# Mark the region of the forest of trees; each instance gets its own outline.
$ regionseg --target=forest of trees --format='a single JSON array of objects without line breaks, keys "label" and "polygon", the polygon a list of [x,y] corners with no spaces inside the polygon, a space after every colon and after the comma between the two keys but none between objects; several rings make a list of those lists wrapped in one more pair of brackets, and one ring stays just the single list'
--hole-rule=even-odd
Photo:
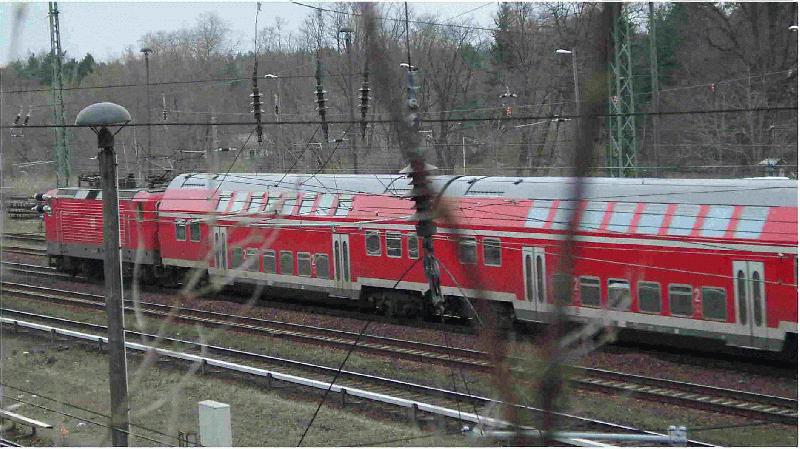
[{"label": "forest of trees", "polygon": [[[269,23],[259,31],[257,56],[265,126],[264,144],[259,149],[248,125],[212,127],[210,123],[252,121],[250,101],[254,43],[233,41],[230,26],[214,14],[203,14],[188,28],[146,34],[117,60],[98,62],[90,55],[64,61],[66,118],[69,123],[86,104],[109,100],[128,107],[135,122],[152,122],[154,165],[158,171],[207,170],[200,149],[246,147],[234,169],[352,172],[353,141],[357,147],[360,172],[397,172],[403,165],[391,124],[371,123],[363,139],[359,125],[330,123],[329,144],[323,143],[319,123],[272,126],[274,121],[319,122],[314,93],[317,55],[323,67],[329,121],[346,121],[360,115],[358,98],[365,68],[365,46],[357,2],[324,5],[340,13],[309,11],[302,28],[291,32],[280,18],[270,18],[268,5],[261,14]],[[599,18],[600,7],[593,3],[500,3],[493,28],[478,27],[466,16],[452,20],[415,13],[411,3],[410,54],[418,76],[421,117],[440,121],[423,124],[424,141],[431,161],[445,173],[461,174],[464,157],[469,174],[528,175],[569,175],[568,154],[577,121],[553,120],[552,116],[570,117],[576,112],[571,59],[554,52],[558,48],[575,50],[582,95],[610,95],[605,74],[587,73],[594,43],[586,41]],[[759,176],[758,163],[765,159],[786,160],[786,175],[797,173],[797,32],[788,28],[797,22],[797,3],[657,3],[652,25],[656,35],[659,111],[752,110],[738,113],[696,114],[643,115],[636,118],[640,175],[724,177]],[[31,55],[2,69],[2,117],[9,123],[17,113],[31,111],[30,124],[53,123],[50,55]],[[629,12],[636,111],[649,112],[657,110],[651,86],[649,4],[635,3],[626,5]],[[370,92],[371,97],[404,95],[405,27],[402,4],[382,3],[378,5],[381,29],[392,45],[384,57],[397,62],[397,92]],[[54,137],[51,129],[24,129],[24,137],[3,138],[5,165],[52,159]],[[71,128],[69,135],[73,174],[96,171],[94,135]],[[146,146],[145,127],[126,129],[117,139],[121,173],[133,172],[135,148]],[[606,136],[594,150],[595,175],[605,175]],[[140,47],[150,47],[150,111],[146,110],[145,66]],[[367,119],[387,118],[373,98]],[[347,53],[342,27],[353,28],[350,58]],[[511,106],[512,117],[536,117],[528,122],[505,119],[506,106]],[[192,122],[194,126],[161,126],[165,109],[168,122]],[[458,120],[476,117],[492,119],[474,122]]]}]

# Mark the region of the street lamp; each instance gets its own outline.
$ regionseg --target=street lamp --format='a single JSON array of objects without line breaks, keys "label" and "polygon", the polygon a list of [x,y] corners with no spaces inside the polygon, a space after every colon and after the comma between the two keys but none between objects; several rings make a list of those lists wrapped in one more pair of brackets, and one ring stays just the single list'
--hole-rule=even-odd
[{"label": "street lamp", "polygon": [[[129,112],[123,107],[113,103],[104,102],[90,105],[79,112],[74,125],[93,129],[98,138],[98,146],[101,150],[98,155],[102,183],[103,205],[103,224],[104,270],[108,339],[109,370],[112,446],[128,446],[129,418],[129,409],[125,347],[122,285],[119,239],[120,233],[114,137],[131,119]],[[108,127],[120,126],[113,134]]]},{"label": "street lamp", "polygon": [[[146,164],[145,172],[148,177],[150,174],[150,162],[152,158],[151,136],[151,128],[150,121],[151,123],[150,108],[150,89],[149,66],[149,54],[154,52],[152,49],[145,47],[139,51],[144,54],[146,69],[146,90],[147,124],[148,122],[147,128],[148,140],[147,138]],[[141,164],[139,168],[141,178]]]},{"label": "street lamp", "polygon": [[580,115],[580,102],[579,91],[578,76],[577,67],[576,52],[574,48],[572,50],[558,49],[554,52],[557,54],[566,55],[572,55],[573,76],[575,97],[576,107],[576,115]]}]

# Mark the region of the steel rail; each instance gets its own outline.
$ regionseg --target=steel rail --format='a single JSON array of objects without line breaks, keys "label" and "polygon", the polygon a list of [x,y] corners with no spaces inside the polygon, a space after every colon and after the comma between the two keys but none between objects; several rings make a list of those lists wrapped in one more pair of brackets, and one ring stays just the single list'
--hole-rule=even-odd
[{"label": "steel rail", "polygon": [[2,249],[2,252],[22,254],[28,255],[41,256],[47,256],[47,250],[43,248],[34,248],[26,247],[11,245],[3,245],[0,249]]},{"label": "steel rail", "polygon": [[[410,409],[415,413],[424,412],[457,420],[470,422],[481,427],[508,428],[510,423],[499,419],[416,399],[409,399],[386,393],[367,390],[360,386],[337,384],[315,379],[203,356],[170,350],[132,342],[126,342],[126,347],[144,353],[150,353],[169,358],[216,368],[267,378],[269,382],[276,380],[307,387],[339,393],[344,397],[353,397]],[[365,374],[347,371],[348,376],[356,376],[376,383],[398,387],[428,394],[428,400],[443,397],[457,398],[464,402],[475,401],[482,403],[483,407],[492,405],[509,406],[530,412],[541,412],[541,409],[520,404],[508,404],[489,398]],[[53,336],[59,335],[96,343],[107,344],[107,339],[101,335],[96,335],[4,317],[0,317],[0,323],[44,332]],[[330,373],[337,369],[317,365],[226,348],[204,345],[200,343],[128,331],[132,335],[137,335],[169,342],[188,344],[210,350],[243,356],[277,360],[286,363],[326,370]],[[666,435],[655,432],[640,430],[629,426],[563,413],[556,413],[560,417],[583,423],[590,426],[640,434],[666,437]],[[80,322],[25,312],[21,313],[43,319],[49,319],[74,325]],[[696,446],[709,447],[714,445],[698,441],[688,440],[689,445]],[[81,323],[100,331],[104,326],[87,323]],[[564,443],[575,444],[568,439],[563,439]],[[4,309],[3,312],[18,312]]]},{"label": "steel rail", "polygon": [[[569,367],[581,373],[570,378],[570,383],[577,388],[632,395],[645,400],[675,403],[709,410],[763,418],[790,424],[797,424],[797,400],[789,398],[731,389],[578,366]],[[258,332],[277,337],[284,337],[305,342],[322,343],[340,347],[349,346],[357,335],[352,332],[199,310],[142,302],[141,307],[152,307],[157,310],[142,309],[143,313],[164,317],[176,312],[185,311],[213,317],[205,318],[186,315],[175,315],[175,318],[190,322],[199,322],[210,325],[228,326],[238,330]],[[362,336],[364,343],[359,346],[360,350],[461,367],[476,370],[486,370],[490,367],[485,355],[479,351],[434,345],[426,343],[375,336]],[[98,295],[3,282],[2,287],[5,291],[49,300],[53,299],[83,303],[93,307],[104,308],[104,298]],[[287,331],[250,324],[238,323],[229,319],[273,325],[282,325],[306,331],[322,331],[329,336],[319,336],[291,330]],[[414,345],[421,347],[428,350],[414,349]],[[80,298],[70,298],[63,295],[76,296]],[[447,351],[455,351],[458,355],[452,354]],[[396,342],[400,346],[391,346]],[[430,352],[431,347],[437,352]]]},{"label": "steel rail", "polygon": [[[170,305],[139,301],[135,304],[141,312],[154,316],[163,317],[172,316],[177,319],[188,322],[227,327],[241,331],[262,333],[270,336],[337,347],[349,347],[358,334],[354,332],[267,319],[248,317]],[[463,348],[433,344],[367,334],[361,337],[359,347],[364,352],[371,352],[394,357],[400,356],[409,359],[466,367],[472,369],[489,369],[488,361],[482,359],[479,351]],[[57,289],[3,281],[0,285],[5,292],[43,300],[67,301],[98,308],[105,308],[105,298],[101,295]],[[134,301],[126,300],[126,310],[133,311]]]}]

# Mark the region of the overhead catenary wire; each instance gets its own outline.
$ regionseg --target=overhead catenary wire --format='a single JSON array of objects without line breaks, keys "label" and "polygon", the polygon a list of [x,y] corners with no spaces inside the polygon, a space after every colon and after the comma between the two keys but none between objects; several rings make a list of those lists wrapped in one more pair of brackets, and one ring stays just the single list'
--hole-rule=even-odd
[{"label": "overhead catenary wire", "polygon": [[[777,111],[796,111],[798,106],[776,106],[772,107],[738,108],[730,109],[707,109],[649,112],[637,112],[621,114],[604,113],[583,117],[604,118],[632,116],[655,116],[688,115],[720,114]],[[420,119],[420,123],[478,122],[490,122],[497,121],[498,117],[462,117],[464,118]],[[208,122],[166,122],[144,123],[130,122],[125,127],[139,127],[155,125],[166,126],[207,126]],[[551,115],[539,115],[535,116],[507,117],[501,120],[506,121],[516,121],[570,119],[577,118],[579,116]],[[261,126],[302,125],[319,125],[318,121],[283,121],[265,122]],[[251,126],[257,123],[250,121],[238,121],[234,122],[218,122],[216,126]],[[66,125],[60,126],[51,124],[41,125],[28,125],[28,128],[49,128],[64,127],[69,128],[80,127],[77,125]],[[330,120],[327,124],[360,124],[360,121],[342,120]],[[381,120],[372,120],[371,123],[389,124],[395,122],[389,118]],[[4,125],[0,129],[10,129],[14,126]]]}]

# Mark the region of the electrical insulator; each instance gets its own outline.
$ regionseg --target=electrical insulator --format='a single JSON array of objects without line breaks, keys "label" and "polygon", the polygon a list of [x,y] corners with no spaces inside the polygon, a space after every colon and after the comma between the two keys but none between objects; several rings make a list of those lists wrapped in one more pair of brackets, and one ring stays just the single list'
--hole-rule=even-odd
[{"label": "electrical insulator", "polygon": [[256,85],[254,85],[253,92],[250,96],[252,100],[251,105],[253,109],[251,110],[257,123],[256,131],[257,135],[257,140],[259,144],[262,143],[263,138],[262,135],[263,135],[261,123],[261,115],[264,111],[261,109],[262,105],[261,99],[261,95]]},{"label": "electrical insulator", "polygon": [[717,84],[713,83],[710,85],[710,89],[712,93],[715,93],[716,89],[716,85]]},{"label": "electrical insulator", "polygon": [[31,112],[30,108],[26,115],[24,120],[22,126],[26,126],[28,125],[31,113]]},{"label": "electrical insulator", "polygon": [[326,108],[325,104],[326,102],[325,95],[327,92],[323,89],[322,80],[322,67],[321,62],[317,59],[316,77],[317,85],[315,90],[317,106],[317,110],[320,116],[324,141],[327,142],[329,138],[328,126],[326,119]]},{"label": "electrical insulator", "polygon": [[162,93],[162,120],[166,121],[167,119],[167,110],[166,103],[165,94]]},{"label": "electrical insulator", "polygon": [[12,126],[16,126],[18,125],[21,118],[21,116],[22,110],[20,110],[16,116],[16,117],[12,125]]},{"label": "electrical insulator", "polygon": [[507,117],[511,117],[512,115],[512,108],[511,106],[507,106],[505,110],[505,116]]},{"label": "electrical insulator", "polygon": [[277,116],[279,116],[279,99],[277,94],[274,94],[274,114]]}]

